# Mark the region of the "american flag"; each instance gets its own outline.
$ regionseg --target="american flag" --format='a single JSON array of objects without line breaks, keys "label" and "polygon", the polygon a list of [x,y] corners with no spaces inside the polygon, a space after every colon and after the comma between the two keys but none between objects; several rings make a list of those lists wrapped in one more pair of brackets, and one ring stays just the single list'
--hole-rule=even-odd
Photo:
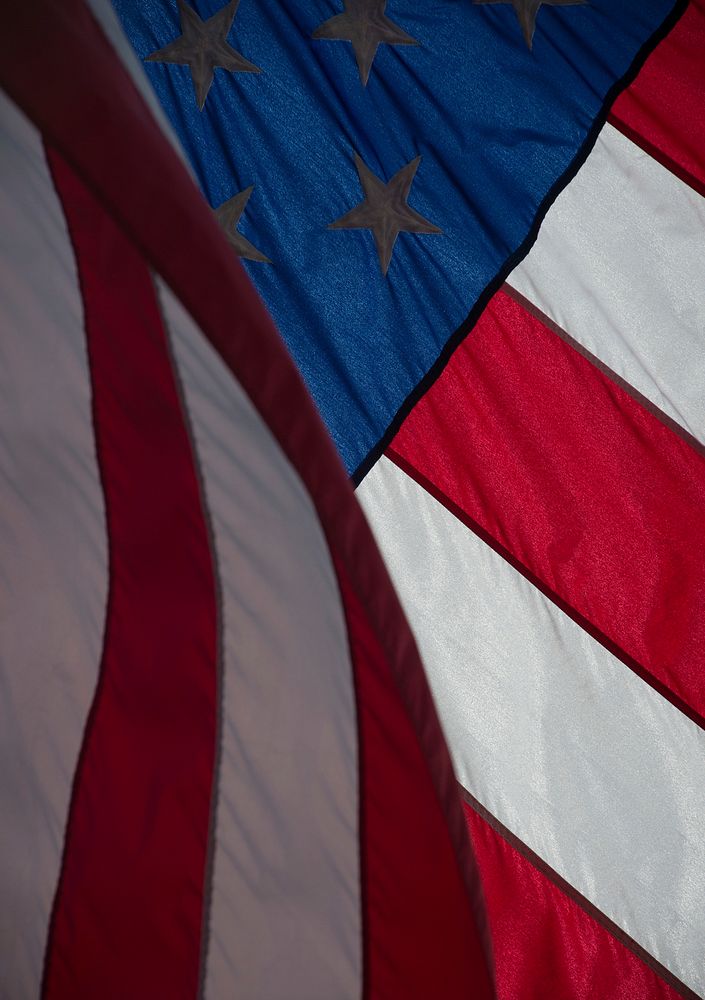
[{"label": "american flag", "polygon": [[[14,12],[5,39],[4,246],[8,341],[5,373],[7,632],[4,642],[8,825],[6,911],[8,996],[402,997],[445,996],[652,998],[705,995],[705,767],[703,674],[705,569],[702,350],[705,326],[705,5],[664,2],[437,2],[152,0],[73,3]],[[452,775],[414,647],[356,502],[274,330],[281,332],[354,483],[419,646],[455,768]],[[213,213],[200,202],[163,135],[180,145]],[[462,799],[473,855],[460,825]]]},{"label": "american flag", "polygon": [[478,886],[450,763],[415,646],[347,476],[277,333],[210,212],[88,7],[76,1],[19,5],[7,14],[2,42],[2,381],[2,623],[0,820],[0,996],[5,1000],[44,998],[318,997],[426,995],[439,983],[446,995],[491,997]]}]

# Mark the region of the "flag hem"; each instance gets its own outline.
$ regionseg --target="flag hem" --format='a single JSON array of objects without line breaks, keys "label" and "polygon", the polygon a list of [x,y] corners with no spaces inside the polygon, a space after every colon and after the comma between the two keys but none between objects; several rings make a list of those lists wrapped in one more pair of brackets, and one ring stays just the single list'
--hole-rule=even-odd
[{"label": "flag hem", "polygon": [[517,249],[511,253],[479,296],[463,323],[451,334],[435,361],[416,385],[407,395],[382,435],[351,474],[352,483],[358,486],[384,452],[415,405],[439,378],[456,349],[471,331],[494,294],[499,290],[510,274],[528,254],[536,240],[544,218],[558,197],[576,176],[591,152],[617,98],[634,80],[648,57],[676,25],[688,6],[688,0],[676,0],[671,12],[638,51],[628,69],[610,88],[593,123],[569,166],[554,183],[540,204],[528,233]]}]

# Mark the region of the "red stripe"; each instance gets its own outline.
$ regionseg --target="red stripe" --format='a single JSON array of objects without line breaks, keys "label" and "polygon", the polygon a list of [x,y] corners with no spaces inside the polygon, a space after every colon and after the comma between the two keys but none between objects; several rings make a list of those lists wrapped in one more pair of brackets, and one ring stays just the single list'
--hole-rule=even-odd
[{"label": "red stripe", "polygon": [[[336,566],[346,617],[357,693],[361,800],[361,861],[365,974],[364,998],[398,998],[426,1000],[430,997],[479,999],[493,996],[467,895],[444,813],[416,733],[399,699],[399,693],[384,652],[343,566],[338,561]],[[459,808],[450,822],[463,820]]]},{"label": "red stripe", "polygon": [[690,185],[705,196],[705,0],[692,0],[687,9],[672,31],[650,56],[634,82],[616,101],[610,114],[609,121]]},{"label": "red stripe", "polygon": [[[156,271],[175,289],[206,336],[239,381],[300,476],[315,505],[330,548],[340,566],[344,566],[351,589],[364,607],[371,631],[377,637],[401,703],[409,719],[446,822],[444,834],[449,836],[472,897],[476,924],[484,920],[476,880],[468,862],[468,843],[450,762],[418,655],[387,573],[344,470],[307,391],[271,321],[191,179],[157,128],[130,80],[81,2],[70,0],[58,5],[48,0],[36,0],[30,7],[16,3],[6,10],[5,30],[0,33],[0,79],[23,110],[53,141],[138,244]],[[395,840],[416,836],[413,822],[406,829],[397,824]],[[477,957],[477,934],[472,927],[464,948]],[[478,957],[475,975],[479,984],[487,981],[483,961]],[[485,993],[480,984],[473,995],[481,998]],[[379,933],[394,933],[387,925]]]},{"label": "red stripe", "polygon": [[498,1000],[606,1000],[676,1000],[680,996],[694,996],[688,988],[669,985],[651,968],[583,909],[466,804],[466,817],[483,884],[493,945]]},{"label": "red stripe", "polygon": [[474,523],[564,607],[639,670],[702,723],[705,706],[705,674],[702,669],[702,651],[705,646],[705,537],[702,530],[702,512],[705,508],[705,459],[587,360],[501,291],[495,296],[472,333],[454,355],[440,379],[414,409],[391,444],[390,457],[397,456],[469,523]]},{"label": "red stripe", "polygon": [[204,874],[207,853],[216,721],[216,604],[209,543],[189,441],[149,272],[136,250],[56,153],[49,157],[76,254],[84,302],[98,456],[107,509],[110,559],[109,601],[101,672],[73,791],[62,872],[54,908],[45,966],[45,1000],[91,997],[111,1000],[195,997],[199,976]]}]

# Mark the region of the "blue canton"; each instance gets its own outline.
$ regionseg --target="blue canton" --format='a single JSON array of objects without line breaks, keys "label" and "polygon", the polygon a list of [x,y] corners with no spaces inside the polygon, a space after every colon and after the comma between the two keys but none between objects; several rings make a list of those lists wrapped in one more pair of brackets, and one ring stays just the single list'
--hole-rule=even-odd
[{"label": "blue canton", "polygon": [[[243,262],[279,328],[351,473],[363,467],[449,344],[528,247],[538,219],[581,154],[610,94],[674,7],[672,0],[595,0],[588,3],[538,4],[530,51],[513,2],[475,3],[470,0],[364,2],[348,0],[243,0],[223,5],[222,0],[114,0],[115,8],[140,59],[151,82],[188,155],[207,200],[215,210],[230,202],[231,243],[237,253],[233,225],[252,252]],[[181,59],[185,19],[203,34],[210,19],[218,52],[211,58],[200,53],[187,64],[159,60],[160,49]],[[387,223],[369,225],[371,206],[396,219],[421,219],[394,235],[385,272],[379,234]],[[416,164],[396,216],[363,190],[362,179],[400,200],[399,173]],[[365,225],[330,227],[365,204]],[[191,74],[200,65],[201,85]]]}]

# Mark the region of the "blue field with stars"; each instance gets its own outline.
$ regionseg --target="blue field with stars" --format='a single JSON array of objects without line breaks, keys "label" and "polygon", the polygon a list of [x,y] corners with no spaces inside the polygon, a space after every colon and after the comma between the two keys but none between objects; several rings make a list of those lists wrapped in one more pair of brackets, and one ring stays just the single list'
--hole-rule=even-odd
[{"label": "blue field with stars", "polygon": [[441,355],[448,342],[526,241],[550,192],[575,161],[610,91],[672,10],[673,0],[593,0],[589,3],[473,3],[469,0],[428,2],[365,0],[243,0],[225,5],[217,0],[114,0],[116,11],[184,148],[204,192],[276,322],[351,473],[374,451],[398,412]]}]

